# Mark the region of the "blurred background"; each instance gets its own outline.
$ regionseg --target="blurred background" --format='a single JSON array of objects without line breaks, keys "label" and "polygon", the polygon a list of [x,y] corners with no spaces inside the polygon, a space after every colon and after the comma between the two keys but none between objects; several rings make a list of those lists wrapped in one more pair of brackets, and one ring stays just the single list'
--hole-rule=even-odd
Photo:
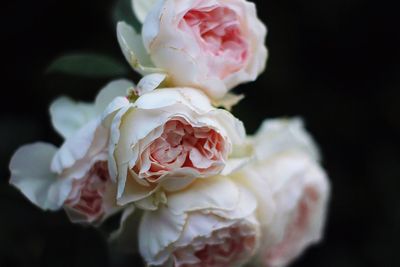
[{"label": "blurred background", "polygon": [[[324,242],[309,250],[292,267],[400,266],[400,258],[397,254],[400,235],[400,52],[400,20],[397,1],[387,0],[376,1],[368,0],[258,0],[258,14],[270,29],[267,41],[270,53],[267,70],[256,82],[242,86],[236,91],[246,93],[246,98],[233,112],[244,121],[249,133],[253,133],[263,119],[284,116],[300,116],[305,119],[307,128],[319,143],[324,159],[324,166],[329,174],[333,190]],[[102,86],[113,78],[126,77],[138,82],[138,78],[124,61],[115,37],[115,19],[129,17],[131,12],[126,1],[100,0],[43,0],[35,1],[22,0],[3,2],[0,17],[2,55],[0,125],[0,267],[23,266],[97,266],[142,266],[138,256],[109,255],[107,245],[102,235],[93,229],[71,224],[63,212],[45,213],[33,206],[16,190],[8,185],[8,161],[18,146],[38,140],[60,144],[61,140],[51,128],[48,113],[49,102],[61,95],[68,95],[76,99],[91,101]],[[83,76],[77,76],[73,69],[80,66],[85,72]],[[93,71],[93,66],[99,67],[100,71]]]}]

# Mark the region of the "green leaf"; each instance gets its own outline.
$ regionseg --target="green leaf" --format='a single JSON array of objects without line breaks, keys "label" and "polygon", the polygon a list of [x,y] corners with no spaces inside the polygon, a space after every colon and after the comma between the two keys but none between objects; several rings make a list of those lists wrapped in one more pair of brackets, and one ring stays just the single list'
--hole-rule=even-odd
[{"label": "green leaf", "polygon": [[49,67],[47,68],[46,73],[58,73],[79,76],[91,77],[95,78],[104,77],[111,77],[124,75],[128,73],[128,69],[126,67],[123,63],[117,61],[111,57],[99,54],[86,54],[83,53],[79,54],[70,54],[62,56],[51,63]]},{"label": "green leaf", "polygon": [[131,2],[131,0],[117,0],[113,10],[113,19],[115,26],[119,21],[123,21],[134,27],[135,31],[140,33],[142,25],[135,16],[133,10]]}]

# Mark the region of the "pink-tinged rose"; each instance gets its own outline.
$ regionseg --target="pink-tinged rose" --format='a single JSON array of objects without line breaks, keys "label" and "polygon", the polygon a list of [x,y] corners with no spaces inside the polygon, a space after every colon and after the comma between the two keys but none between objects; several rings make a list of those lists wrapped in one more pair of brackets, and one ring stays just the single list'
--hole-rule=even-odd
[{"label": "pink-tinged rose", "polygon": [[98,222],[112,213],[115,208],[115,196],[116,192],[115,187],[110,178],[107,165],[107,161],[97,161],[86,174],[84,177],[78,180],[74,180],[72,184],[72,189],[67,199],[64,204],[64,208],[73,222],[91,223]]},{"label": "pink-tinged rose", "polygon": [[263,240],[264,244],[260,254],[260,258],[263,266],[272,267],[279,267],[286,266],[299,256],[303,251],[311,245],[319,242],[322,236],[328,197],[329,187],[326,175],[316,162],[303,154],[299,153],[290,153],[279,155],[260,166],[254,168],[263,179],[266,179],[268,185],[272,193],[276,209],[276,213],[272,222],[264,233]]},{"label": "pink-tinged rose", "polygon": [[135,164],[134,169],[140,176],[150,181],[155,182],[164,175],[178,169],[193,169],[201,175],[218,173],[223,168],[225,160],[227,159],[228,149],[227,145],[223,137],[215,130],[207,126],[199,127],[195,127],[183,118],[178,117],[169,119],[164,125],[161,136],[152,141],[149,145],[143,152],[139,161]]},{"label": "pink-tinged rose", "polygon": [[[240,173],[239,179],[244,179],[258,198],[258,212],[263,231],[262,245],[257,257],[261,266],[272,267],[281,267],[286,266],[299,256],[307,247],[320,241],[322,237],[330,188],[327,176],[317,160],[319,156],[315,145],[312,139],[303,128],[302,123],[299,119],[292,120],[271,120],[264,122],[263,126],[252,139],[257,159]],[[267,222],[262,218],[269,211],[274,214],[273,218]],[[271,197],[267,199],[260,194],[261,190],[268,190]],[[271,200],[275,209],[271,209]]]},{"label": "pink-tinged rose", "polygon": [[[254,254],[257,243],[256,236],[256,232],[253,225],[244,220],[217,230],[215,230],[206,237],[199,237],[193,240],[191,244],[181,248],[177,248],[172,255],[176,267],[213,267],[238,266],[247,261]],[[213,220],[212,216],[204,216],[206,220]]]},{"label": "pink-tinged rose", "polygon": [[50,144],[38,143],[23,146],[16,151],[10,162],[11,178],[10,183],[19,189],[28,199],[39,207],[46,210],[56,210],[64,208],[72,221],[82,223],[98,223],[117,210],[115,198],[116,192],[116,184],[112,182],[109,175],[107,165],[109,130],[102,126],[100,115],[109,102],[117,96],[125,93],[132,84],[122,79],[111,83],[99,93],[94,104],[84,103],[77,103],[65,97],[59,98],[51,105],[50,110],[53,126],[66,139],[59,149]]},{"label": "pink-tinged rose", "polygon": [[142,219],[139,229],[139,245],[141,254],[149,265],[183,267],[208,267],[241,266],[246,263],[253,257],[259,246],[259,224],[254,215],[257,206],[256,199],[243,187],[236,184],[226,177],[216,177],[211,181],[199,180],[188,189],[168,196],[168,205],[161,207],[156,211],[146,211]]},{"label": "pink-tinged rose", "polygon": [[245,140],[245,132],[242,123],[225,110],[214,108],[207,97],[200,91],[189,88],[162,88],[142,95],[134,103],[130,103],[126,98],[116,98],[110,105],[104,115],[104,123],[111,125],[110,162],[111,175],[118,182],[118,202],[122,205],[132,202],[144,209],[156,209],[159,203],[153,198],[153,194],[157,192],[182,190],[196,179],[211,177],[221,173],[228,173],[241,164],[240,158],[234,158],[232,152],[242,145]]},{"label": "pink-tinged rose", "polygon": [[[267,50],[264,44],[266,35],[266,27],[257,17],[255,4],[244,0],[208,0],[204,1],[192,0],[162,0],[147,6],[148,14],[141,10],[140,18],[146,17],[142,30],[143,45],[152,61],[150,65],[167,73],[169,77],[168,81],[174,86],[181,86],[199,88],[203,90],[206,94],[215,99],[220,99],[232,88],[242,83],[255,80],[260,73],[264,70],[267,57]],[[127,24],[119,24],[118,29],[120,44],[129,62],[137,69],[130,55],[142,53],[138,48],[132,53],[127,53],[134,44],[132,30],[127,30]],[[144,1],[133,1],[140,3]],[[139,68],[139,72],[143,70]]]}]

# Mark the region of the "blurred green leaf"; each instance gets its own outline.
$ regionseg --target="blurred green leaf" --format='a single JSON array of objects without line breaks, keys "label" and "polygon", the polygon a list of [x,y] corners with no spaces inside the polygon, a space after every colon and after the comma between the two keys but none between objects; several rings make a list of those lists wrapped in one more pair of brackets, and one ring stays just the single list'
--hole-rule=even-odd
[{"label": "blurred green leaf", "polygon": [[71,75],[91,77],[95,78],[102,77],[110,77],[128,74],[128,70],[124,64],[110,57],[105,55],[88,53],[89,54],[81,53],[79,54],[71,54],[65,55],[53,61],[47,69],[45,73],[58,73]]},{"label": "blurred green leaf", "polygon": [[113,11],[113,18],[115,25],[120,21],[124,21],[130,25],[134,27],[134,29],[138,32],[142,31],[141,30],[142,25],[141,24],[137,19],[134,14],[131,2],[131,0],[117,0]]}]

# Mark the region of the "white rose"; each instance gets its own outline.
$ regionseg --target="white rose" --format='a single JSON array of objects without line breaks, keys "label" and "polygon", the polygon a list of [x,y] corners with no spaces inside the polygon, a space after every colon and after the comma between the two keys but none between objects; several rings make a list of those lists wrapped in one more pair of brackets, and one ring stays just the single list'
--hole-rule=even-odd
[{"label": "white rose", "polygon": [[[303,128],[301,120],[296,119],[292,120],[267,120],[252,139],[257,159],[235,176],[239,181],[243,181],[255,194],[258,198],[259,203],[258,212],[263,229],[262,247],[258,256],[259,264],[268,267],[279,267],[286,266],[302,253],[310,245],[321,240],[329,194],[329,183],[326,175],[318,161],[319,156],[316,147],[311,138]],[[272,220],[265,221],[266,214],[273,215]]]},{"label": "white rose", "polygon": [[230,89],[242,83],[255,80],[265,67],[267,56],[267,50],[264,44],[266,35],[266,27],[257,17],[255,4],[244,0],[209,0],[205,1],[185,0],[161,0],[156,2],[152,1],[134,0],[133,5],[138,9],[136,13],[140,19],[146,18],[143,25],[142,32],[144,47],[140,44],[140,35],[136,34],[133,29],[124,23],[120,23],[117,28],[119,42],[127,59],[133,67],[141,73],[152,72],[156,70],[163,71],[169,75],[168,80],[172,86],[192,87],[201,89],[212,98],[217,99],[223,98]]},{"label": "white rose", "polygon": [[112,177],[117,179],[118,185],[117,200],[122,205],[132,202],[145,209],[156,209],[159,201],[163,201],[163,191],[174,191],[182,189],[198,178],[205,178],[221,173],[227,174],[241,164],[241,159],[232,158],[232,151],[245,142],[245,132],[242,123],[225,110],[213,108],[207,97],[200,91],[189,88],[163,88],[144,94],[132,103],[126,98],[116,98],[109,106],[104,115],[105,124],[109,124],[111,129],[110,156],[109,166]]},{"label": "white rose", "polygon": [[168,204],[155,211],[146,211],[142,218],[139,229],[139,247],[144,260],[151,266],[156,265],[180,267],[199,267],[206,266],[211,267],[234,266],[241,266],[249,261],[258,249],[260,233],[259,226],[254,214],[257,206],[256,199],[243,187],[236,184],[226,177],[215,177],[211,180],[199,180],[188,189],[168,196]]},{"label": "white rose", "polygon": [[50,112],[53,125],[58,132],[66,139],[64,143],[58,150],[54,145],[43,143],[37,143],[23,146],[16,151],[10,162],[11,178],[10,183],[16,187],[32,202],[41,208],[47,210],[57,210],[64,207],[72,222],[93,223],[101,221],[116,210],[115,201],[115,195],[116,187],[112,182],[109,175],[107,166],[108,130],[101,125],[101,115],[103,110],[114,97],[125,93],[132,84],[122,79],[111,83],[99,93],[94,104],[77,103],[65,97],[58,98],[50,107]]},{"label": "white rose", "polygon": [[320,241],[322,235],[329,191],[329,187],[326,175],[320,166],[310,158],[303,154],[289,153],[284,155],[280,155],[256,169],[267,181],[269,187],[272,192],[276,207],[275,217],[268,232],[265,235],[265,246],[261,254],[261,259],[265,266],[272,267],[279,267],[288,265],[297,257],[309,246]]},{"label": "white rose", "polygon": [[308,134],[304,128],[303,121],[299,118],[294,118],[292,119],[269,119],[264,121],[255,135],[250,138],[254,144],[256,157],[260,160],[263,160],[272,157],[283,151],[298,151],[308,155],[317,161],[320,160],[319,150],[312,137]]}]

